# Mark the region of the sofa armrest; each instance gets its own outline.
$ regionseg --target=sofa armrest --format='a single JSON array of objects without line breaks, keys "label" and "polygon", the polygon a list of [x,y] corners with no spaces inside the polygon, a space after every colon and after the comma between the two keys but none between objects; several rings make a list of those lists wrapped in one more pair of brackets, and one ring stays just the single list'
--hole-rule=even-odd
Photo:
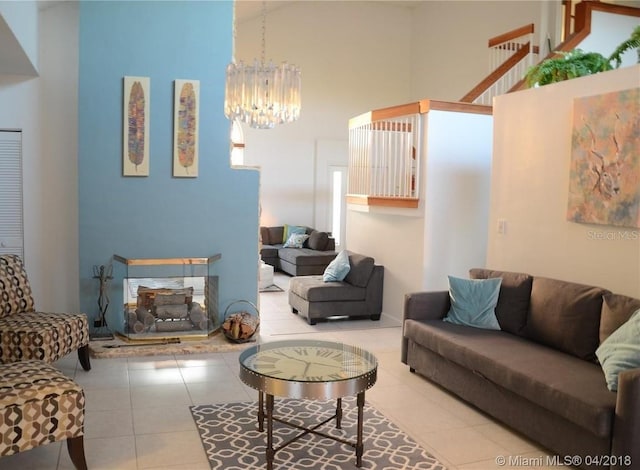
[{"label": "sofa armrest", "polygon": [[438,320],[445,317],[450,308],[450,299],[448,291],[430,291],[426,292],[418,292],[405,294],[403,314],[403,332],[401,354],[401,359],[403,363],[407,363],[408,340],[404,337],[405,320],[411,319],[419,321],[426,320]]},{"label": "sofa armrest", "polygon": [[410,293],[405,295],[404,303],[403,320],[407,319],[422,320],[436,320],[444,318],[450,307],[450,299],[448,291],[430,291],[428,292],[422,292]]},{"label": "sofa armrest", "polygon": [[[623,372],[619,374],[614,426],[611,455],[621,458],[621,462],[616,459],[616,465],[611,466],[611,470],[636,468],[640,463],[640,429],[640,367]],[[628,457],[631,465],[625,465],[625,460]]]}]

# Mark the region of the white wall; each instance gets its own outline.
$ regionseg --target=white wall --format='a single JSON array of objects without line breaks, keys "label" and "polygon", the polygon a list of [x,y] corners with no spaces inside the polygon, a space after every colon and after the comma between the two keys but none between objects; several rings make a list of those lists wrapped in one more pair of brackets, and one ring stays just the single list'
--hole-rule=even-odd
[{"label": "white wall", "polygon": [[535,42],[544,41],[547,32],[551,34],[553,44],[557,43],[555,28],[556,18],[560,8],[560,2],[554,2],[555,7],[550,7],[549,2],[533,1],[427,1],[419,3],[412,15],[412,44],[411,100],[430,99],[457,101],[473,88],[491,71],[488,39],[531,23],[535,24]]},{"label": "white wall", "polygon": [[[518,271],[601,286],[621,294],[640,297],[640,229],[627,229],[602,225],[580,224],[566,221],[570,158],[573,100],[577,97],[589,96],[638,87],[640,74],[640,66],[634,66],[506,95],[496,98],[494,108],[494,155],[492,179],[487,264],[489,268]],[[507,220],[506,235],[499,235],[494,231],[499,217]]]},{"label": "white wall", "polygon": [[[302,93],[302,115],[298,122],[270,130],[252,130],[245,128],[245,163],[262,167],[261,183],[262,225],[303,224],[329,230],[327,217],[328,187],[326,183],[327,157],[318,151],[334,145],[336,151],[333,164],[347,164],[346,155],[336,143],[343,142],[345,150],[348,137],[348,119],[367,111],[426,98],[432,99],[457,100],[477,84],[489,71],[488,38],[529,23],[535,23],[537,32],[555,29],[559,5],[536,1],[421,1],[406,3],[361,1],[349,2],[312,1],[282,3],[281,7],[270,12],[267,17],[266,58],[279,62],[284,60],[301,66],[303,76]],[[250,61],[260,57],[262,19],[258,17],[237,25],[236,60]]]},{"label": "white wall", "polygon": [[[597,11],[593,11],[591,21],[591,29],[592,33],[580,43],[578,47],[584,51],[597,52],[601,53],[604,57],[608,58],[619,45],[630,37],[632,32],[640,23],[640,18]],[[622,66],[628,66],[636,64],[638,60],[637,48],[626,52],[622,57]],[[636,7],[640,6],[638,1]]]},{"label": "white wall", "polygon": [[0,128],[22,129],[23,147],[25,262],[38,309],[53,311],[77,310],[79,306],[78,273],[77,167],[76,163],[77,127],[77,5],[70,2],[63,2],[41,12],[39,45],[40,65],[40,78],[32,78],[0,75]]},{"label": "white wall", "polygon": [[[327,230],[326,203],[329,199],[326,175],[328,164],[347,164],[348,119],[376,107],[384,107],[408,101],[410,65],[410,16],[408,8],[377,2],[339,2],[309,1],[292,3],[269,13],[267,19],[266,58],[276,62],[287,61],[300,66],[302,71],[302,113],[299,121],[269,130],[244,129],[246,146],[245,163],[262,167],[261,182],[262,225],[303,224]],[[260,57],[261,17],[237,26],[236,59],[250,61]],[[330,148],[336,152],[333,158],[322,151]]]},{"label": "white wall", "polygon": [[425,126],[427,148],[426,153],[426,184],[424,201],[425,225],[422,290],[448,290],[447,274],[467,278],[469,268],[485,266],[486,254],[492,150],[493,128],[493,117],[488,115],[440,111],[431,111],[427,114],[428,122]]},{"label": "white wall", "polygon": [[26,1],[0,1],[0,35],[2,47],[0,51],[0,73],[4,73],[37,76],[38,64],[38,6],[36,1]]}]

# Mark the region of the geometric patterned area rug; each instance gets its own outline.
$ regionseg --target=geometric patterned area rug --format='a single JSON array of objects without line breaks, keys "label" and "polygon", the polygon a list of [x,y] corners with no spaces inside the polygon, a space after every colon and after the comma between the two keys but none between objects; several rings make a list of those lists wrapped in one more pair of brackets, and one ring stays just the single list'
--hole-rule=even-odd
[{"label": "geometric patterned area rug", "polygon": [[[212,470],[242,470],[266,468],[265,448],[266,440],[266,422],[264,432],[259,432],[257,424],[257,402],[243,402],[190,406],[191,411]],[[372,406],[365,403],[363,425],[364,452],[360,469],[411,470],[442,470],[446,468],[405,433]],[[275,453],[274,470],[334,470],[357,469],[355,451],[352,447],[317,435],[309,434]],[[321,401],[275,398],[274,416],[305,426],[311,426],[335,414],[335,400]],[[357,410],[355,397],[343,398],[342,429],[336,429],[334,419],[318,429],[327,434],[355,442],[357,423]],[[274,448],[301,433],[298,429],[273,421]]]}]

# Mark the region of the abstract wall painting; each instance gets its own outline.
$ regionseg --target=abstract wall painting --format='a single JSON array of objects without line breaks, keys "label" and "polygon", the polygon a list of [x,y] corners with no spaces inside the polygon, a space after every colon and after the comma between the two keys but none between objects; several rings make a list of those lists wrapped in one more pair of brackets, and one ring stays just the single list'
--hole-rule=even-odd
[{"label": "abstract wall painting", "polygon": [[198,138],[199,116],[199,80],[174,80],[174,106],[173,177],[198,177]]},{"label": "abstract wall painting", "polygon": [[124,76],[124,82],[123,129],[123,176],[149,176],[149,136],[150,114],[150,77],[143,77]]},{"label": "abstract wall painting", "polygon": [[574,100],[571,156],[567,220],[575,222],[639,228],[640,224],[640,87],[594,96],[578,98]]}]

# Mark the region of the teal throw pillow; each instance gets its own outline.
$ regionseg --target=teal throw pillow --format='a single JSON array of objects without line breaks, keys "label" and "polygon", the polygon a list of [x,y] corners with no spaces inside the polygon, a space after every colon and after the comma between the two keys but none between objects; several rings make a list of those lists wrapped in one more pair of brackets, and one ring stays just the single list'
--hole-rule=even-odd
[{"label": "teal throw pillow", "polygon": [[626,322],[617,329],[606,339],[602,343],[596,351],[596,355],[603,370],[607,384],[608,389],[612,391],[617,391],[618,387],[618,376],[622,371],[640,367],[640,308],[632,314],[627,322]]},{"label": "teal throw pillow", "polygon": [[350,268],[349,258],[348,253],[346,250],[341,251],[327,267],[324,272],[323,277],[323,282],[330,282],[343,281],[349,272]]},{"label": "teal throw pillow", "polygon": [[451,323],[486,329],[500,330],[495,311],[499,295],[502,278],[481,279],[466,279],[449,276],[449,291],[451,303],[451,307],[444,321]]},{"label": "teal throw pillow", "polygon": [[285,248],[302,248],[304,243],[309,237],[309,235],[305,234],[294,233],[289,237],[283,246]]},{"label": "teal throw pillow", "polygon": [[292,234],[305,234],[306,232],[306,227],[302,226],[295,226],[286,224],[284,225],[283,234],[283,243],[286,243],[289,239]]}]

